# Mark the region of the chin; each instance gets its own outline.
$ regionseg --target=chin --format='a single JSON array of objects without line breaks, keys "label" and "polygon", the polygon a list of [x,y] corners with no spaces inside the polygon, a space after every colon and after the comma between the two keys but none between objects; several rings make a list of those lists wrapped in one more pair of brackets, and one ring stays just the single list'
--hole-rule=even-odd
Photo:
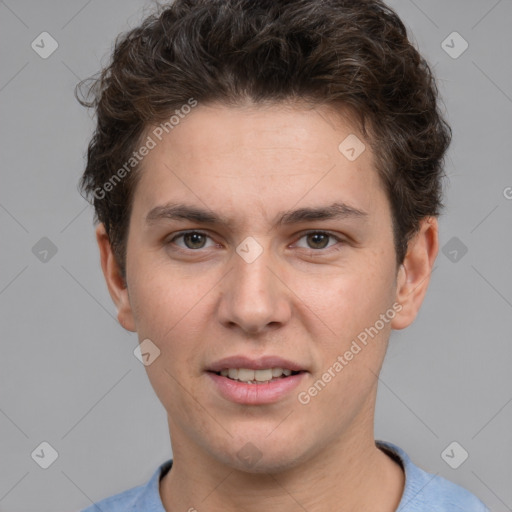
[{"label": "chin", "polygon": [[228,446],[222,447],[211,452],[215,458],[227,466],[241,472],[255,474],[274,473],[278,473],[289,470],[303,463],[305,454],[297,452],[299,446],[303,451],[304,447],[303,442],[297,443],[290,443],[294,436],[270,438],[265,434],[260,437],[256,435],[250,435],[235,441],[233,439],[227,440]]},{"label": "chin", "polygon": [[301,464],[301,462],[296,453],[292,454],[284,454],[280,456],[275,454],[266,456],[262,454],[260,458],[253,460],[240,460],[235,452],[227,463],[228,466],[238,471],[250,474],[278,474],[292,469]]}]

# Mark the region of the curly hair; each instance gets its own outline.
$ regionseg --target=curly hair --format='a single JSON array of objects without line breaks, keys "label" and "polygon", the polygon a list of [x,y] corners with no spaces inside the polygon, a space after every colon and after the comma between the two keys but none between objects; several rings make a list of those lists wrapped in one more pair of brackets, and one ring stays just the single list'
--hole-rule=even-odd
[{"label": "curly hair", "polygon": [[[117,36],[110,62],[99,74],[78,84],[74,94],[82,105],[95,108],[97,126],[88,147],[86,167],[80,183],[81,190],[95,208],[95,221],[103,223],[123,275],[125,271],[126,243],[132,201],[137,182],[137,166],[113,187],[103,188],[132,157],[148,127],[165,121],[172,112],[193,100],[202,104],[217,102],[230,106],[249,100],[255,103],[281,102],[294,99],[351,111],[357,115],[358,128],[373,151],[376,168],[390,203],[397,265],[403,262],[410,238],[417,232],[423,217],[440,215],[444,156],[450,143],[452,133],[439,108],[439,95],[434,76],[427,62],[409,41],[406,28],[395,12],[379,0],[177,0],[167,5],[161,5],[136,28]],[[84,85],[88,89],[80,98]]]}]

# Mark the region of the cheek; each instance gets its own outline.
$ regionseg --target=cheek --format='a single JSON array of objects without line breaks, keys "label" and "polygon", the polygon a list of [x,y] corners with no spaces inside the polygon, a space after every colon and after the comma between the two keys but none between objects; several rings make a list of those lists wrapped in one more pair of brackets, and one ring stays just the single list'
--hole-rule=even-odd
[{"label": "cheek", "polygon": [[352,336],[356,335],[364,328],[374,324],[381,314],[389,308],[393,299],[393,280],[385,273],[383,268],[373,267],[369,265],[362,265],[358,268],[340,268],[328,274],[315,276],[309,275],[301,281],[297,280],[294,289],[297,295],[309,309],[312,329],[325,329],[328,337],[346,341]]},{"label": "cheek", "polygon": [[133,296],[132,303],[140,341],[148,338],[158,347],[159,355],[152,364],[146,367],[148,377],[155,392],[167,410],[188,418],[194,405],[187,400],[188,393],[183,393],[183,384],[192,396],[196,396],[198,392],[195,388],[197,381],[196,377],[201,373],[198,358],[205,350],[205,323],[212,314],[210,310],[206,311],[210,304],[208,292],[212,287],[208,280],[186,278],[181,274],[179,279],[175,279],[176,272],[160,272],[155,269],[150,273],[140,272],[133,282]]},{"label": "cheek", "polygon": [[[159,354],[152,364],[145,367],[150,382],[157,396],[168,412],[187,420],[194,411],[194,400],[190,401],[190,396],[197,396],[196,379],[191,377],[198,367],[197,357],[204,338],[204,329],[201,325],[205,318],[204,303],[198,300],[207,292],[191,283],[165,277],[156,273],[147,279],[139,278],[133,283],[133,298],[132,302],[140,341],[149,338],[158,348]],[[188,393],[182,392],[185,385]]]},{"label": "cheek", "polygon": [[129,281],[130,291],[130,302],[140,336],[149,337],[153,336],[157,340],[165,341],[173,332],[180,330],[185,322],[189,328],[195,324],[189,319],[194,315],[194,310],[201,307],[199,300],[208,290],[207,284],[202,280],[198,280],[197,276],[186,276],[181,269],[164,268],[148,258],[148,261],[134,261],[134,267],[138,270],[132,274]]}]

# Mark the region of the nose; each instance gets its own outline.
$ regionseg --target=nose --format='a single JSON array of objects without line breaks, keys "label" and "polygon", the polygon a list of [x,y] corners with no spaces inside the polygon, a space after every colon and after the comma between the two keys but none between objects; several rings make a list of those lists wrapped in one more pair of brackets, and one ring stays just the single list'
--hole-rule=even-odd
[{"label": "nose", "polygon": [[235,253],[231,261],[233,266],[220,284],[221,296],[218,312],[219,320],[225,327],[232,329],[239,329],[247,334],[258,334],[281,327],[289,321],[291,314],[290,291],[278,266],[272,258],[268,248],[264,248],[263,252],[252,262],[248,262]]}]

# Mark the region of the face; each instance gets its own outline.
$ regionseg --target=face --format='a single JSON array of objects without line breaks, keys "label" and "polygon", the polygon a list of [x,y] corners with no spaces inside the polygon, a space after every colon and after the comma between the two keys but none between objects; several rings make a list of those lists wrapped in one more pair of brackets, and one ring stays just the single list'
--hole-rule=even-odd
[{"label": "face", "polygon": [[407,306],[404,291],[417,277],[416,266],[396,268],[390,206],[378,177],[369,145],[356,159],[348,159],[338,147],[351,133],[362,139],[351,124],[327,108],[303,108],[279,105],[265,108],[199,105],[155,146],[144,159],[133,203],[127,243],[126,290],[108,283],[118,307],[120,322],[161,353],[146,368],[151,384],[168,413],[174,452],[187,446],[227,466],[263,471],[291,468],[362,432],[371,432],[377,378],[392,328],[402,328],[413,320],[421,296]]}]

